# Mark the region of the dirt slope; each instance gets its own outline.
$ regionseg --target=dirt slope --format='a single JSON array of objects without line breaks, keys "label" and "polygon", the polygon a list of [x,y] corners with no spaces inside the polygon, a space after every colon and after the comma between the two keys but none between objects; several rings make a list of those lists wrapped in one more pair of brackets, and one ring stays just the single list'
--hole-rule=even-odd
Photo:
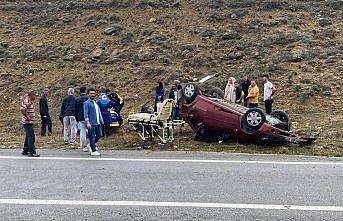
[{"label": "dirt slope", "polygon": [[115,88],[126,100],[125,112],[137,111],[139,106],[151,97],[153,87],[158,80],[164,81],[169,87],[172,79],[178,79],[184,82],[205,76],[209,73],[217,73],[218,77],[212,83],[223,88],[228,77],[232,76],[239,78],[245,71],[254,79],[264,72],[268,72],[279,91],[276,98],[275,107],[285,109],[290,113],[293,121],[299,122],[298,130],[322,130],[322,135],[316,146],[322,151],[340,152],[343,138],[342,131],[343,123],[341,89],[343,83],[342,38],[343,16],[343,1],[289,1],[227,0],[106,0],[84,1],[80,0],[22,1],[6,0],[0,2],[0,69],[1,83],[0,88],[3,137],[9,136],[20,127],[18,120],[18,99],[30,88],[40,91],[45,87],[49,87],[53,93],[52,104],[53,114],[56,120],[61,99],[65,95],[67,87],[92,86],[97,88],[106,87]]}]

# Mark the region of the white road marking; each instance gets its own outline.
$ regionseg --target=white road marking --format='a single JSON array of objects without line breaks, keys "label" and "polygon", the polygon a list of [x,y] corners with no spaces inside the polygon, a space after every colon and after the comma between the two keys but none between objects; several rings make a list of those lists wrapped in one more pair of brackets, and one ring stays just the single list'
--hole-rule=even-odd
[{"label": "white road marking", "polygon": [[82,158],[80,157],[37,157],[37,158],[17,156],[0,156],[0,159],[19,160],[61,160],[84,161],[119,161],[150,162],[170,162],[193,163],[217,163],[240,164],[264,164],[287,165],[320,165],[339,166],[343,166],[343,161],[337,162],[331,162],[325,161],[327,162],[319,161],[315,162],[311,161],[271,161],[237,160],[213,160],[191,159],[161,159],[139,158],[101,158],[97,157],[91,158],[87,156]]},{"label": "white road marking", "polygon": [[290,210],[313,211],[326,211],[343,212],[343,206],[310,206],[288,205],[279,205],[257,204],[244,204],[222,203],[212,203],[190,202],[167,202],[145,201],[92,201],[70,200],[45,200],[23,199],[0,199],[0,204],[21,205],[51,205],[74,206],[130,206],[153,207],[182,207],[205,208],[218,208],[241,209],[254,209],[277,210]]}]

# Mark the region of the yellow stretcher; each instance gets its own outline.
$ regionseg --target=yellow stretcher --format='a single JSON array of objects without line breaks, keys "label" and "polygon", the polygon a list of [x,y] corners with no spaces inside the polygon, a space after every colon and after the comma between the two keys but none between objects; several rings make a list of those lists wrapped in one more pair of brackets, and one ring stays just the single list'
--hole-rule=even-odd
[{"label": "yellow stretcher", "polygon": [[166,99],[163,103],[159,113],[152,114],[146,113],[130,113],[127,120],[129,125],[130,131],[136,131],[144,143],[149,140],[152,141],[156,136],[160,140],[162,144],[171,143],[174,141],[174,131],[176,127],[181,126],[185,123],[183,120],[172,120],[172,111],[174,103],[173,99]]}]

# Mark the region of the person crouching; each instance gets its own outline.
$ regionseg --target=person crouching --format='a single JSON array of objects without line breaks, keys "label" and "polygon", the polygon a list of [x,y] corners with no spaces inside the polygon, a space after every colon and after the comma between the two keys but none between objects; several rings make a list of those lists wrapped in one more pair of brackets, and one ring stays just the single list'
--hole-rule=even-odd
[{"label": "person crouching", "polygon": [[104,93],[102,94],[101,94],[100,98],[97,103],[100,109],[101,114],[103,119],[102,132],[102,133],[105,137],[109,137],[110,135],[110,126],[112,122],[112,119],[110,109],[114,107],[115,105],[115,103],[109,99],[107,95]]}]

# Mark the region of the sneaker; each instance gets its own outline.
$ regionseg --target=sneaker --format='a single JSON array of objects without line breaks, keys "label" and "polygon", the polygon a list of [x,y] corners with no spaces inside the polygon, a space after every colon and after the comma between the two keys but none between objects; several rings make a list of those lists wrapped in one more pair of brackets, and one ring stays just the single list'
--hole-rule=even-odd
[{"label": "sneaker", "polygon": [[65,140],[64,139],[64,144],[69,144],[69,141]]},{"label": "sneaker", "polygon": [[29,157],[39,157],[40,155],[41,154],[33,153],[34,154],[29,153],[28,156]]},{"label": "sneaker", "polygon": [[83,152],[88,152],[89,148],[87,145],[85,148],[84,146],[83,150],[82,148]]},{"label": "sneaker", "polygon": [[[90,146],[90,144],[88,144],[87,147],[90,153],[91,151],[92,153],[92,150]],[[95,147],[95,150],[98,151],[98,149],[99,148]]]},{"label": "sneaker", "polygon": [[73,145],[75,144],[75,141],[72,141],[68,144]]},{"label": "sneaker", "polygon": [[101,154],[97,151],[93,151],[95,152],[91,152],[91,156],[100,156]]},{"label": "sneaker", "polygon": [[24,155],[28,155],[28,152],[22,151],[21,154]]}]

